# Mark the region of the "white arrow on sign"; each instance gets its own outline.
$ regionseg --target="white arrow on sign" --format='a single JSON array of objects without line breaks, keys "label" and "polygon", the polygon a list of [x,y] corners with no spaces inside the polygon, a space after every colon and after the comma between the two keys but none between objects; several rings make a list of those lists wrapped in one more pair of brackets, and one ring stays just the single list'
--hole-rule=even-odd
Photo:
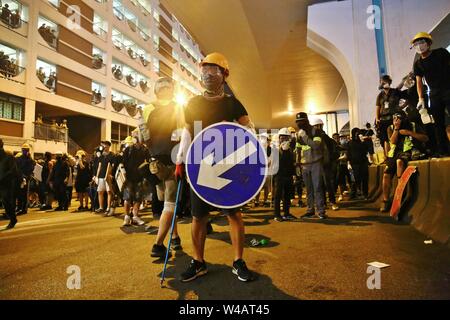
[{"label": "white arrow on sign", "polygon": [[217,190],[220,190],[233,181],[219,176],[221,175],[250,156],[257,151],[257,149],[254,144],[250,141],[220,161],[213,165],[214,156],[212,152],[201,161],[200,166],[197,183],[199,185]]}]

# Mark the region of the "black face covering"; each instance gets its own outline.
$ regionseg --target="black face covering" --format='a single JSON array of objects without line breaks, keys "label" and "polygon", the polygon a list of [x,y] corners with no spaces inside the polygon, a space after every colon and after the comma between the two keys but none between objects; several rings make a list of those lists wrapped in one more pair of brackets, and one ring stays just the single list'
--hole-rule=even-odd
[{"label": "black face covering", "polygon": [[208,92],[218,92],[223,82],[223,76],[219,74],[213,74],[215,75],[209,74],[207,74],[202,76],[202,81],[203,85]]},{"label": "black face covering", "polygon": [[308,127],[307,123],[303,122],[297,122],[297,127],[302,130],[306,130]]}]

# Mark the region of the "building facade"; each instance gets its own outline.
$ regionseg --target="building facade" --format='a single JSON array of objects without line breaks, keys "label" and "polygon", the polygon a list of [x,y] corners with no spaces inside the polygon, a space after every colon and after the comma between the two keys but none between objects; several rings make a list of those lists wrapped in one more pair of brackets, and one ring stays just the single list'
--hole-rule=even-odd
[{"label": "building facade", "polygon": [[[91,153],[101,140],[111,140],[115,150],[121,142],[138,124],[138,109],[154,99],[153,84],[159,76],[167,76],[173,78],[177,82],[176,95],[180,103],[187,101],[189,97],[201,92],[198,65],[203,56],[199,47],[185,29],[169,11],[156,0],[2,0],[0,12],[0,137],[5,141],[5,149],[16,152],[24,142],[31,144],[33,153],[64,151],[72,153],[79,148]],[[67,129],[60,125],[66,119]]]}]

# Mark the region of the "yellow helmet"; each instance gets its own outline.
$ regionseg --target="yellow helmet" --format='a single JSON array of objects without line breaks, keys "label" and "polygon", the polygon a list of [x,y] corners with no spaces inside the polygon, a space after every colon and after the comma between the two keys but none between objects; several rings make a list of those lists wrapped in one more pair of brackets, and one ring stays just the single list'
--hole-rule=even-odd
[{"label": "yellow helmet", "polygon": [[124,139],[123,144],[133,144],[133,140],[131,136],[127,136],[125,140]]},{"label": "yellow helmet", "polygon": [[14,156],[17,158],[21,157],[23,155],[21,154],[23,153],[19,152]]},{"label": "yellow helmet", "polygon": [[295,128],[291,127],[288,128],[288,129],[290,133],[295,133],[296,132]]},{"label": "yellow helmet", "polygon": [[30,145],[26,143],[25,143],[20,147],[23,149],[30,149]]},{"label": "yellow helmet", "polygon": [[427,39],[431,41],[433,40],[431,35],[425,32],[421,32],[417,33],[411,41],[411,44],[413,44],[416,40],[421,39]]},{"label": "yellow helmet", "polygon": [[78,150],[76,154],[76,156],[86,156],[86,153],[82,150]]},{"label": "yellow helmet", "polygon": [[228,77],[229,73],[229,65],[227,60],[224,55],[220,53],[215,52],[208,54],[200,63],[200,67],[204,64],[213,64],[217,65],[225,70],[225,73]]}]

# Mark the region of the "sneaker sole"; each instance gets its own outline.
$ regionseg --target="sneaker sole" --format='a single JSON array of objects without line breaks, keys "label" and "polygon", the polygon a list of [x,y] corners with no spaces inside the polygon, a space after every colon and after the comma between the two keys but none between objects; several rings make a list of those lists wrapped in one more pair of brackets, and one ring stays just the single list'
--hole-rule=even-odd
[{"label": "sneaker sole", "polygon": [[182,279],[179,281],[184,282],[189,282],[194,280],[201,276],[206,275],[208,271],[206,270],[202,270],[192,277],[187,279]]},{"label": "sneaker sole", "polygon": [[239,280],[243,282],[248,282],[249,280],[250,279],[245,279],[240,277],[238,274],[237,269],[233,268],[232,273],[233,271],[233,274],[237,275],[238,279]]},{"label": "sneaker sole", "polygon": [[[166,254],[163,255],[151,253],[151,257],[156,258],[165,259],[166,255]],[[170,258],[172,255],[170,252],[169,253],[168,257]]]}]

